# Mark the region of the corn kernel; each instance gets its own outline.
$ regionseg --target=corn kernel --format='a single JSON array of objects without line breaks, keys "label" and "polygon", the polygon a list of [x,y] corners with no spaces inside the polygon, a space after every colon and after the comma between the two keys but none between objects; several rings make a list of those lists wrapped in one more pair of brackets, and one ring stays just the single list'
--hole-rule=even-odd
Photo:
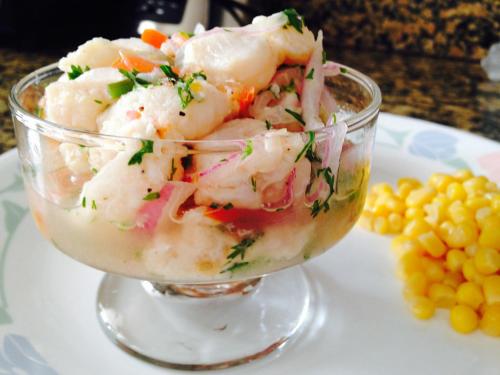
[{"label": "corn kernel", "polygon": [[466,280],[475,282],[482,285],[486,276],[483,275],[476,269],[474,259],[467,259],[464,263],[462,268],[462,272]]},{"label": "corn kernel", "polygon": [[436,193],[436,189],[429,187],[425,186],[414,190],[409,193],[405,201],[406,205],[410,207],[421,207],[425,204],[430,202],[434,197]]},{"label": "corn kernel", "polygon": [[369,194],[366,196],[365,203],[365,209],[372,210],[376,201],[377,197],[377,195],[373,194]]},{"label": "corn kernel", "polygon": [[486,306],[481,320],[480,325],[481,330],[486,334],[495,337],[500,337],[500,303],[496,303],[491,305]]},{"label": "corn kernel", "polygon": [[476,313],[473,309],[468,306],[462,305],[456,305],[451,309],[450,314],[450,321],[451,325],[455,331],[465,334],[469,333],[473,331],[477,328],[478,324],[478,317]]},{"label": "corn kernel", "polygon": [[488,192],[496,192],[498,191],[498,187],[496,183],[492,181],[487,181],[485,185],[485,190]]},{"label": "corn kernel", "polygon": [[473,177],[463,182],[462,184],[468,196],[479,196],[484,194],[486,190],[485,186],[488,181],[484,176],[476,176],[478,177]]},{"label": "corn kernel", "polygon": [[428,298],[420,296],[414,298],[411,302],[411,310],[413,315],[419,319],[429,319],[434,315],[436,306],[434,302]]},{"label": "corn kernel", "polygon": [[373,229],[376,233],[381,234],[385,234],[389,233],[389,224],[388,220],[384,217],[383,216],[379,216],[374,219],[373,224]]},{"label": "corn kernel", "polygon": [[405,204],[401,200],[396,197],[388,197],[385,202],[385,206],[392,212],[402,214],[404,213],[406,208]]},{"label": "corn kernel", "polygon": [[409,237],[413,238],[417,238],[420,234],[428,232],[432,230],[432,228],[424,219],[420,218],[416,218],[408,222],[405,227],[403,231],[403,234],[407,235]]},{"label": "corn kernel", "polygon": [[470,170],[466,169],[463,169],[456,171],[453,176],[456,179],[462,182],[468,179],[473,177],[473,173]]},{"label": "corn kernel", "polygon": [[430,286],[428,295],[431,300],[434,301],[437,307],[448,308],[452,308],[455,304],[455,292],[453,288],[449,286],[439,283],[435,283]]},{"label": "corn kernel", "polygon": [[430,282],[440,282],[444,279],[445,275],[445,273],[442,266],[441,266],[440,262],[426,258],[422,258],[421,263],[424,271],[426,275]]},{"label": "corn kernel", "polygon": [[464,251],[468,257],[474,257],[479,247],[478,247],[477,243],[472,243],[474,244],[469,245],[464,248]]},{"label": "corn kernel", "polygon": [[437,229],[440,236],[443,239],[450,235],[451,232],[454,227],[453,223],[449,222],[451,221],[446,220],[441,223]]},{"label": "corn kernel", "polygon": [[459,286],[456,293],[456,297],[457,303],[469,306],[475,310],[477,310],[484,301],[485,300],[482,291],[481,286],[473,282],[468,281],[464,283]]},{"label": "corn kernel", "polygon": [[422,264],[421,257],[418,252],[414,251],[408,251],[403,254],[399,260],[398,266],[400,275],[404,278],[408,278],[411,274],[418,271],[422,271]]},{"label": "corn kernel", "polygon": [[415,186],[410,183],[406,182],[404,182],[398,186],[397,195],[398,196],[402,199],[404,200],[413,189],[415,189]]},{"label": "corn kernel", "polygon": [[379,183],[372,186],[370,192],[373,194],[381,195],[382,194],[387,194],[391,195],[394,194],[393,190],[390,184],[386,183]]},{"label": "corn kernel", "polygon": [[487,304],[492,305],[490,304],[500,303],[500,275],[492,275],[488,276],[484,279],[483,286],[483,290],[485,298]]},{"label": "corn kernel", "polygon": [[437,190],[437,191],[442,193],[445,192],[447,187],[450,183],[455,182],[455,179],[451,176],[446,174],[440,173],[433,173],[429,179],[428,184]]},{"label": "corn kernel", "polygon": [[425,218],[427,222],[429,222],[432,226],[436,226],[444,219],[446,212],[446,206],[442,203],[438,201],[434,200],[431,203],[424,205],[424,211],[427,215]]},{"label": "corn kernel", "polygon": [[464,280],[464,279],[461,272],[448,272],[450,273],[446,273],[444,278],[442,282],[442,284],[447,285],[453,288],[453,289],[457,289],[459,286]]},{"label": "corn kernel", "polygon": [[472,222],[474,218],[473,213],[467,208],[459,201],[455,201],[455,202],[451,204],[448,208],[447,212],[449,217],[453,223],[457,224],[465,222]]},{"label": "corn kernel", "polygon": [[446,266],[450,271],[455,272],[461,271],[463,264],[467,259],[467,256],[464,251],[457,249],[452,249],[447,252],[446,257]]},{"label": "corn kernel", "polygon": [[467,196],[467,194],[464,188],[461,184],[457,182],[453,182],[447,186],[446,193],[447,197],[452,200],[464,200]]},{"label": "corn kernel", "polygon": [[373,230],[373,222],[374,216],[371,212],[367,211],[363,211],[361,214],[358,222],[360,226],[368,230]]},{"label": "corn kernel", "polygon": [[443,237],[448,246],[451,247],[458,248],[465,247],[472,244],[477,240],[478,234],[478,229],[473,221],[469,222],[465,222],[450,226],[449,232],[443,235]]},{"label": "corn kernel", "polygon": [[425,295],[426,291],[427,291],[428,283],[426,275],[422,272],[418,271],[413,273],[407,278],[406,283],[406,287],[412,295]]},{"label": "corn kernel", "polygon": [[400,233],[402,229],[404,224],[404,221],[403,216],[397,213],[391,213],[388,217],[389,228],[391,233]]},{"label": "corn kernel", "polygon": [[477,270],[481,273],[487,275],[493,274],[497,272],[500,268],[500,254],[496,249],[480,247],[474,256],[475,265]]},{"label": "corn kernel", "polygon": [[476,211],[475,218],[477,223],[480,228],[484,228],[483,227],[487,219],[493,215],[493,210],[489,207],[485,207],[481,208]]},{"label": "corn kernel", "polygon": [[498,214],[500,213],[500,194],[494,194],[496,195],[492,196],[490,204],[493,211],[494,212]]},{"label": "corn kernel", "polygon": [[415,240],[408,237],[404,235],[399,235],[394,238],[391,243],[391,247],[394,253],[399,257],[403,255],[404,253],[412,251],[419,254],[423,254],[424,250],[419,243]]},{"label": "corn kernel", "polygon": [[466,207],[476,212],[479,208],[486,207],[490,204],[490,202],[487,198],[481,197],[471,197],[466,199],[465,204]]},{"label": "corn kernel", "polygon": [[409,220],[415,219],[418,218],[424,218],[425,214],[424,210],[420,208],[414,207],[409,207],[411,208],[407,208],[405,212],[405,218]]},{"label": "corn kernel", "polygon": [[418,238],[419,243],[423,246],[427,253],[434,257],[440,257],[446,253],[446,246],[441,240],[435,233],[434,231],[430,231],[419,235]]},{"label": "corn kernel", "polygon": [[406,178],[400,178],[397,183],[398,188],[404,184],[408,184],[410,185],[414,188],[418,188],[422,186],[422,183],[417,179],[409,177],[404,177]]},{"label": "corn kernel", "polygon": [[482,231],[479,237],[479,246],[489,247],[500,250],[500,216],[494,215],[485,219],[482,229]]}]

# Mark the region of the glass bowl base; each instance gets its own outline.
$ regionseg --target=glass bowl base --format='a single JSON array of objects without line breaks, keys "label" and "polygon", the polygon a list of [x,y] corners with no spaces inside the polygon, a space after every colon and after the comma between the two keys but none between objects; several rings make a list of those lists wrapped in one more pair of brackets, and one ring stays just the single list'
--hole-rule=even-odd
[{"label": "glass bowl base", "polygon": [[301,267],[294,267],[261,278],[240,282],[200,285],[154,284],[108,274],[103,278],[98,292],[97,309],[98,320],[107,336],[122,349],[136,357],[159,366],[187,370],[208,370],[225,368],[251,362],[273,353],[276,355],[302,331],[312,317],[311,290],[307,276]]}]

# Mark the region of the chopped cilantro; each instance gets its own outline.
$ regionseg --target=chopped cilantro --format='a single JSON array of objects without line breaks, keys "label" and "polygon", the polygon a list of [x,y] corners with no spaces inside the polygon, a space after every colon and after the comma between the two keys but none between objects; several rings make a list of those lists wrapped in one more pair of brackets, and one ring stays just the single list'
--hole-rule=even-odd
[{"label": "chopped cilantro", "polygon": [[82,199],[82,200],[81,204],[84,209],[86,206],[86,199],[85,195]]},{"label": "chopped cilantro", "polygon": [[251,181],[252,189],[255,193],[257,189],[256,183],[256,180],[254,176],[251,176]]},{"label": "chopped cilantro", "polygon": [[67,73],[68,76],[70,80],[73,80],[77,78],[85,72],[90,70],[90,68],[89,66],[85,66],[83,69],[80,65],[71,65],[71,71]]},{"label": "chopped cilantro", "polygon": [[139,86],[145,87],[150,86],[151,82],[145,80],[138,77],[137,78],[138,71],[134,70],[131,72],[127,71],[123,69],[119,69],[119,72],[131,81],[133,82],[134,86],[138,87]]},{"label": "chopped cilantro", "polygon": [[337,122],[336,113],[334,112],[332,112],[333,123],[336,124]]},{"label": "chopped cilantro", "polygon": [[203,71],[198,71],[200,72],[195,72],[191,75],[195,78],[201,78],[205,80],[207,80],[207,76],[206,75]]},{"label": "chopped cilantro", "polygon": [[305,122],[300,114],[294,111],[287,108],[285,108],[285,111],[290,114],[293,118],[303,125],[305,126]]},{"label": "chopped cilantro", "polygon": [[95,200],[92,200],[91,209],[96,210],[97,210],[97,205]]},{"label": "chopped cilantro", "polygon": [[251,263],[247,262],[235,262],[237,263],[233,263],[231,266],[224,270],[219,273],[231,272],[234,272],[249,265]]},{"label": "chopped cilantro", "polygon": [[309,137],[308,141],[306,143],[295,159],[295,162],[297,162],[305,155],[311,162],[316,161],[321,161],[321,159],[315,154],[314,149],[315,144],[314,142],[315,138],[315,134],[312,130],[308,132]]},{"label": "chopped cilantro", "polygon": [[134,154],[131,158],[128,163],[128,165],[141,164],[142,162],[143,156],[148,153],[153,153],[153,146],[154,142],[150,140],[143,140],[141,141],[142,145],[141,149]]},{"label": "chopped cilantro", "polygon": [[167,77],[170,82],[176,83],[179,79],[179,78],[178,74],[175,73],[169,65],[160,65],[160,68]]},{"label": "chopped cilantro", "polygon": [[296,89],[294,80],[292,79],[290,83],[288,85],[284,86],[283,85],[283,90],[290,93],[292,92],[296,92]]},{"label": "chopped cilantro", "polygon": [[325,64],[327,60],[327,55],[325,50],[323,50],[322,53],[322,63]]},{"label": "chopped cilantro", "polygon": [[246,254],[247,249],[254,244],[257,238],[247,237],[237,244],[232,247],[231,250],[232,250],[227,257],[228,260],[232,260],[238,257],[239,257],[243,260]]},{"label": "chopped cilantro", "polygon": [[348,70],[344,67],[340,67],[340,71],[343,75],[344,74],[348,73]]},{"label": "chopped cilantro", "polygon": [[303,21],[302,18],[297,12],[294,8],[288,8],[284,10],[283,11],[283,12],[286,16],[288,19],[288,23],[285,25],[287,26],[289,25],[296,29],[299,33],[303,33],[302,29],[303,25]]},{"label": "chopped cilantro", "polygon": [[230,202],[226,204],[223,206],[224,211],[225,210],[228,210],[233,208],[234,207],[232,203]]},{"label": "chopped cilantro", "polygon": [[171,170],[169,178],[169,180],[173,180],[173,178],[177,169],[176,165],[175,167],[175,162],[173,157],[171,160]]},{"label": "chopped cilantro", "polygon": [[93,167],[91,170],[95,175],[96,173],[97,175],[98,171],[97,169]]},{"label": "chopped cilantro", "polygon": [[179,78],[177,81],[177,87],[178,95],[180,99],[182,109],[185,109],[188,105],[194,98],[194,96],[191,90],[191,86],[195,79],[202,79],[206,80],[207,78],[204,72],[200,71],[201,72],[196,72],[192,73],[190,77],[186,79],[185,77]]},{"label": "chopped cilantro", "polygon": [[266,128],[268,130],[272,129],[272,124],[267,120],[265,120]]},{"label": "chopped cilantro", "polygon": [[312,80],[313,78],[314,72],[314,68],[312,68],[310,72],[307,74],[306,79]]},{"label": "chopped cilantro", "polygon": [[252,154],[253,150],[253,144],[252,140],[247,140],[245,146],[245,148],[243,149],[242,158],[240,159],[244,160],[245,159]]},{"label": "chopped cilantro", "polygon": [[143,197],[143,200],[148,201],[155,200],[161,197],[159,192],[152,192]]},{"label": "chopped cilantro", "polygon": [[322,175],[329,187],[329,194],[324,201],[319,200],[315,200],[311,209],[311,213],[312,217],[316,217],[321,211],[326,212],[330,209],[329,200],[333,194],[335,190],[334,189],[334,178],[333,173],[330,167],[325,168],[317,170],[317,176]]},{"label": "chopped cilantro", "polygon": [[102,100],[94,99],[94,102],[98,104],[102,104],[104,102],[100,101]]}]

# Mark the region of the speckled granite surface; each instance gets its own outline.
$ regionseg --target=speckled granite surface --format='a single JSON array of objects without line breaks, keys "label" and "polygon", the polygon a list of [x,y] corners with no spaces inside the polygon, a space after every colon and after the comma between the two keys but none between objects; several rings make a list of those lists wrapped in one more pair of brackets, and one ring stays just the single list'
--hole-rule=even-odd
[{"label": "speckled granite surface", "polygon": [[[330,59],[349,65],[371,76],[380,85],[383,95],[383,111],[425,119],[464,129],[500,141],[500,83],[493,83],[488,80],[478,63],[425,57],[411,57],[379,52],[360,52],[349,50],[337,50],[330,48],[327,55]],[[19,52],[0,48],[0,153],[16,146],[8,106],[8,94],[11,86],[21,77],[35,69],[56,60],[56,56]]]}]

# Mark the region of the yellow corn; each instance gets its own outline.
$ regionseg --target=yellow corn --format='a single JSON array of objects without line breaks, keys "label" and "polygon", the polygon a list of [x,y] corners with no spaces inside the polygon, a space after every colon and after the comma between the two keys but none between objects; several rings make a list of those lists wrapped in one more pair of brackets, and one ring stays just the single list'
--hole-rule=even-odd
[{"label": "yellow corn", "polygon": [[390,184],[386,183],[379,183],[372,186],[370,192],[373,194],[379,195],[382,194],[390,194],[390,195],[394,194],[393,190]]},{"label": "yellow corn", "polygon": [[425,216],[426,221],[430,223],[434,227],[438,225],[445,217],[446,213],[446,206],[441,202],[434,200],[432,202],[424,206],[424,211],[426,214],[426,218]]},{"label": "yellow corn", "polygon": [[481,330],[486,334],[495,337],[500,337],[500,303],[496,303],[485,307],[481,321],[480,326]]},{"label": "yellow corn", "polygon": [[445,192],[447,187],[450,183],[455,182],[455,179],[451,176],[446,174],[440,173],[433,173],[429,179],[428,184],[429,185],[437,190],[437,191],[442,193]]},{"label": "yellow corn", "polygon": [[465,279],[469,281],[473,281],[479,284],[483,284],[485,277],[484,275],[483,275],[476,269],[474,259],[467,259],[464,263],[462,268],[462,272]]},{"label": "yellow corn", "polygon": [[483,274],[488,275],[496,273],[500,268],[500,253],[496,250],[492,248],[488,248],[480,247],[474,256],[474,260],[475,264],[477,270]]},{"label": "yellow corn", "polygon": [[413,238],[417,238],[420,234],[428,232],[432,230],[432,228],[424,219],[420,218],[416,218],[408,222],[405,226],[403,232],[406,236]]},{"label": "yellow corn", "polygon": [[494,213],[500,214],[500,194],[495,194],[491,199],[491,207]]},{"label": "yellow corn", "polygon": [[406,209],[405,214],[405,218],[409,220],[415,219],[418,218],[424,218],[425,214],[424,210],[421,208],[414,207],[410,207]]},{"label": "yellow corn", "polygon": [[447,197],[452,200],[464,200],[467,196],[467,194],[464,188],[461,184],[457,182],[453,182],[447,186],[446,193]]},{"label": "yellow corn", "polygon": [[413,298],[411,302],[411,310],[414,316],[420,319],[429,319],[434,315],[436,306],[434,302],[428,298],[422,296],[418,296]]},{"label": "yellow corn", "polygon": [[487,198],[483,197],[471,197],[466,199],[465,204],[466,207],[474,211],[474,212],[478,210],[480,208],[489,206],[490,202]]},{"label": "yellow corn", "polygon": [[399,260],[399,269],[400,273],[403,278],[407,278],[413,273],[418,271],[422,271],[422,262],[421,257],[418,252],[414,251],[408,251],[403,254]]},{"label": "yellow corn", "polygon": [[425,204],[430,202],[436,194],[436,190],[433,188],[424,186],[424,187],[419,188],[411,191],[406,198],[405,202],[407,206],[412,207],[421,207]]},{"label": "yellow corn", "polygon": [[412,294],[417,295],[425,295],[427,291],[428,283],[427,277],[424,273],[420,271],[416,271],[409,276],[406,281],[406,287]]},{"label": "yellow corn", "polygon": [[453,272],[456,272],[461,271],[462,267],[464,263],[467,259],[467,256],[464,251],[457,249],[452,249],[447,252],[446,257],[446,265],[447,269]]},{"label": "yellow corn", "polygon": [[476,221],[479,227],[482,229],[487,219],[491,217],[493,215],[493,211],[491,207],[484,207],[477,210],[475,216]]},{"label": "yellow corn", "polygon": [[475,311],[471,307],[464,305],[456,305],[451,309],[450,316],[450,323],[454,330],[460,333],[465,334],[469,333],[473,331],[477,328],[478,324],[478,317]]},{"label": "yellow corn", "polygon": [[471,222],[464,222],[454,225],[452,224],[449,228],[447,232],[445,232],[443,236],[445,241],[449,247],[457,248],[464,247],[468,246],[472,244],[477,240],[478,236],[478,229],[474,222],[470,221]]},{"label": "yellow corn", "polygon": [[404,220],[402,215],[398,213],[390,213],[388,217],[389,229],[391,233],[400,233],[402,229],[404,224]]},{"label": "yellow corn", "polygon": [[429,259],[427,258],[422,258],[421,263],[424,271],[429,281],[434,283],[443,281],[445,274],[444,270],[440,263],[438,261]]},{"label": "yellow corn", "polygon": [[436,235],[434,231],[429,231],[418,236],[418,240],[419,242],[427,252],[427,253],[436,258],[440,257],[446,253],[446,246],[437,235]]},{"label": "yellow corn", "polygon": [[412,186],[414,188],[418,188],[422,186],[422,183],[417,179],[409,177],[403,177],[405,178],[400,178],[397,183],[398,188],[404,184],[408,184]]},{"label": "yellow corn", "polygon": [[468,257],[474,257],[479,247],[477,243],[472,243],[474,244],[469,245],[464,248],[464,251]]},{"label": "yellow corn", "polygon": [[475,177],[472,177],[463,182],[463,187],[466,192],[468,196],[480,196],[484,194],[486,190],[486,183],[489,181],[483,176],[479,176]]},{"label": "yellow corn", "polygon": [[464,280],[461,272],[449,272],[447,273],[446,273],[444,278],[442,281],[443,284],[451,287],[456,290],[459,286]]},{"label": "yellow corn", "polygon": [[459,201],[455,201],[455,202],[451,204],[448,208],[447,212],[449,217],[453,223],[457,224],[465,222],[472,222],[474,218],[473,213]]},{"label": "yellow corn", "polygon": [[481,286],[476,283],[470,281],[461,284],[458,288],[456,293],[456,297],[457,303],[469,306],[475,310],[477,310],[484,301],[485,300],[482,291]]},{"label": "yellow corn", "polygon": [[482,229],[481,235],[479,237],[479,246],[489,247],[500,250],[500,216],[496,215],[493,215],[485,219]]},{"label": "yellow corn", "polygon": [[485,298],[487,304],[492,305],[490,304],[500,303],[500,275],[491,275],[493,276],[488,276],[484,279],[483,286],[483,291]]},{"label": "yellow corn", "polygon": [[377,233],[381,234],[385,234],[389,233],[389,224],[388,220],[385,217],[381,216],[377,216],[373,221],[373,230]]},{"label": "yellow corn", "polygon": [[463,169],[456,171],[453,176],[455,179],[462,182],[472,177],[473,177],[473,173],[470,170],[466,169]]},{"label": "yellow corn", "polygon": [[485,185],[485,190],[488,192],[497,192],[498,190],[498,186],[495,182],[491,181],[488,180]]},{"label": "yellow corn", "polygon": [[453,288],[449,286],[445,285],[441,283],[435,283],[430,286],[429,291],[429,298],[435,303],[437,307],[450,308],[455,305],[455,292]]},{"label": "yellow corn", "polygon": [[369,211],[363,211],[360,216],[358,223],[364,228],[368,230],[373,230],[373,223],[374,215]]},{"label": "yellow corn", "polygon": [[398,197],[399,197],[404,200],[412,190],[416,188],[415,186],[408,182],[404,182],[398,186],[397,193]]}]

